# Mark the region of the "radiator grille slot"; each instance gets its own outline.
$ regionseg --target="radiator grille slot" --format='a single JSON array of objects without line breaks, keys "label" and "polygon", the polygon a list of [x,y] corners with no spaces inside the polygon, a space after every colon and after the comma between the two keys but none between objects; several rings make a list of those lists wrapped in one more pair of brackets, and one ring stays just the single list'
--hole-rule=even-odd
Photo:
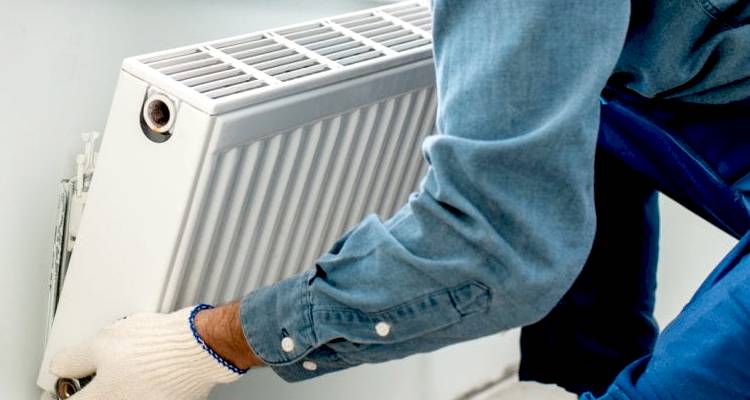
[{"label": "radiator grille slot", "polygon": [[380,57],[384,55],[381,51],[375,49],[329,26],[322,23],[318,23],[305,26],[276,32],[288,39],[301,46],[341,65],[349,65]]},{"label": "radiator grille slot", "polygon": [[180,283],[176,307],[200,302],[221,303],[237,298],[253,289],[292,275],[312,266],[315,258],[324,253],[334,240],[364,216],[373,212],[386,219],[397,210],[417,187],[426,167],[420,155],[421,141],[433,131],[436,103],[434,88],[426,88],[280,133],[262,141],[230,149],[217,156],[202,191],[204,197],[196,200],[196,229],[181,244],[185,259]]},{"label": "radiator grille slot", "polygon": [[212,99],[217,99],[234,94],[266,86],[265,83],[211,55],[203,49],[197,48],[178,52],[154,59],[144,61],[145,64],[176,81]]},{"label": "radiator grille slot", "polygon": [[327,70],[328,68],[309,58],[292,50],[287,49],[275,52],[273,56],[256,62],[247,59],[245,63],[261,71],[282,81],[294,79],[302,77],[318,72]]},{"label": "radiator grille slot", "polygon": [[429,10],[415,3],[411,4],[403,5],[387,8],[383,11],[390,15],[397,18],[425,31],[430,32],[432,28],[432,18]]},{"label": "radiator grille slot", "polygon": [[[422,33],[388,20],[382,16],[374,13],[366,13],[358,15],[334,20],[332,21],[351,31],[373,41],[398,52],[409,50],[421,46],[428,45],[432,42]],[[429,11],[427,13],[429,19]]]},{"label": "radiator grille slot", "polygon": [[331,79],[334,70],[345,71],[352,66],[370,63],[384,62],[401,52],[422,50],[426,58],[431,57],[431,18],[429,9],[416,2],[407,2],[342,17],[318,21],[272,31],[266,31],[208,43],[184,49],[132,59],[137,68],[145,67],[169,79],[164,82],[154,82],[164,88],[175,84],[187,89],[198,95],[196,107],[213,109],[218,106],[199,106],[207,99],[214,101],[225,98],[229,101],[238,101],[242,96],[260,89],[279,87],[298,80]]},{"label": "radiator grille slot", "polygon": [[328,70],[329,68],[295,50],[267,35],[257,35],[246,39],[233,41],[212,46],[224,53],[252,68],[262,72],[281,81],[286,81],[303,77],[319,72]]},{"label": "radiator grille slot", "polygon": [[219,60],[213,57],[199,48],[181,51],[155,58],[143,60],[143,63],[163,74],[178,79],[185,77],[189,77],[193,74],[199,75],[204,71],[222,67],[223,63]]}]

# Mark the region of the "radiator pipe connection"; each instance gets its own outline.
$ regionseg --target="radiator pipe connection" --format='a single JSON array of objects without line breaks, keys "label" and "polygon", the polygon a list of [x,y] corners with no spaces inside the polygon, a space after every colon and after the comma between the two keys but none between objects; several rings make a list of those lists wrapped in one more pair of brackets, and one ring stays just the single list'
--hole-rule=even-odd
[{"label": "radiator pipe connection", "polygon": [[79,379],[65,378],[61,378],[57,380],[55,387],[55,393],[60,400],[68,399],[78,392],[89,383],[90,383],[93,377],[87,377]]},{"label": "radiator pipe connection", "polygon": [[176,107],[173,101],[168,97],[162,94],[152,94],[145,101],[142,110],[141,120],[145,124],[144,131],[151,140],[160,141],[152,136],[164,135],[167,139],[171,133],[176,117]]}]

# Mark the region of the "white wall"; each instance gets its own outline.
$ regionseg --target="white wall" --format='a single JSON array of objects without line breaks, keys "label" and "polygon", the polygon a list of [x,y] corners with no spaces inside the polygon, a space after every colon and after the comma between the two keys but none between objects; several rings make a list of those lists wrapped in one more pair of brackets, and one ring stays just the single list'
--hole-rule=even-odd
[{"label": "white wall", "polygon": [[660,259],[659,263],[657,297],[655,314],[661,328],[665,327],[679,312],[708,274],[721,260],[724,256],[736,243],[735,239],[709,224],[665,196],[660,196],[662,233],[660,244]]},{"label": "white wall", "polygon": [[[50,259],[58,180],[73,174],[72,159],[80,149],[79,132],[103,129],[120,63],[124,57],[378,5],[376,0],[331,0],[320,2],[284,0],[153,1],[135,0],[66,1],[38,0],[15,2],[0,0],[0,122],[0,184],[4,190],[0,202],[0,304],[4,304],[0,327],[0,385],[3,399],[33,399],[38,396],[34,383],[42,348],[47,298],[47,275]],[[499,377],[508,361],[517,358],[517,331],[446,349],[435,354],[382,365],[360,368],[301,384],[286,385],[267,370],[255,374],[241,384],[220,389],[215,399],[351,399],[448,399],[486,379]],[[672,206],[665,209],[664,259],[666,266],[662,271],[658,314],[664,320],[674,314],[710,264],[714,264],[732,241]]]}]

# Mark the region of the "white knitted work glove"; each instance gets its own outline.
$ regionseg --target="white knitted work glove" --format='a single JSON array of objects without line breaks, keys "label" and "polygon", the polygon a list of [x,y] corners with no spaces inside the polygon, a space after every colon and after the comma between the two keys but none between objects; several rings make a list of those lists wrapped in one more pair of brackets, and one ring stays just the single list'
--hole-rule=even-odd
[{"label": "white knitted work glove", "polygon": [[222,359],[207,347],[195,332],[193,320],[195,313],[209,306],[198,306],[180,310],[170,314],[136,314],[118,321],[103,329],[90,344],[69,348],[56,355],[51,362],[51,372],[58,377],[80,378],[96,374],[92,382],[69,399],[78,400],[205,400],[215,384],[234,382],[244,373]]}]

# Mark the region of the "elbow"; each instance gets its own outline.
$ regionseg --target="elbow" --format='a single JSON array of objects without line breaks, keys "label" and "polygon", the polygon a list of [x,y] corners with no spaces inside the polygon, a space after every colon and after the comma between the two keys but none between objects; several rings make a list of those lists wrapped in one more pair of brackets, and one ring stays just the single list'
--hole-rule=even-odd
[{"label": "elbow", "polygon": [[491,271],[488,275],[490,289],[492,297],[492,312],[503,325],[496,330],[503,330],[533,324],[547,316],[560,302],[573,285],[584,265],[589,253],[589,245],[576,249],[567,248],[567,252],[556,252],[560,256],[556,258],[536,257],[528,257],[510,264],[506,260],[490,266]]}]

